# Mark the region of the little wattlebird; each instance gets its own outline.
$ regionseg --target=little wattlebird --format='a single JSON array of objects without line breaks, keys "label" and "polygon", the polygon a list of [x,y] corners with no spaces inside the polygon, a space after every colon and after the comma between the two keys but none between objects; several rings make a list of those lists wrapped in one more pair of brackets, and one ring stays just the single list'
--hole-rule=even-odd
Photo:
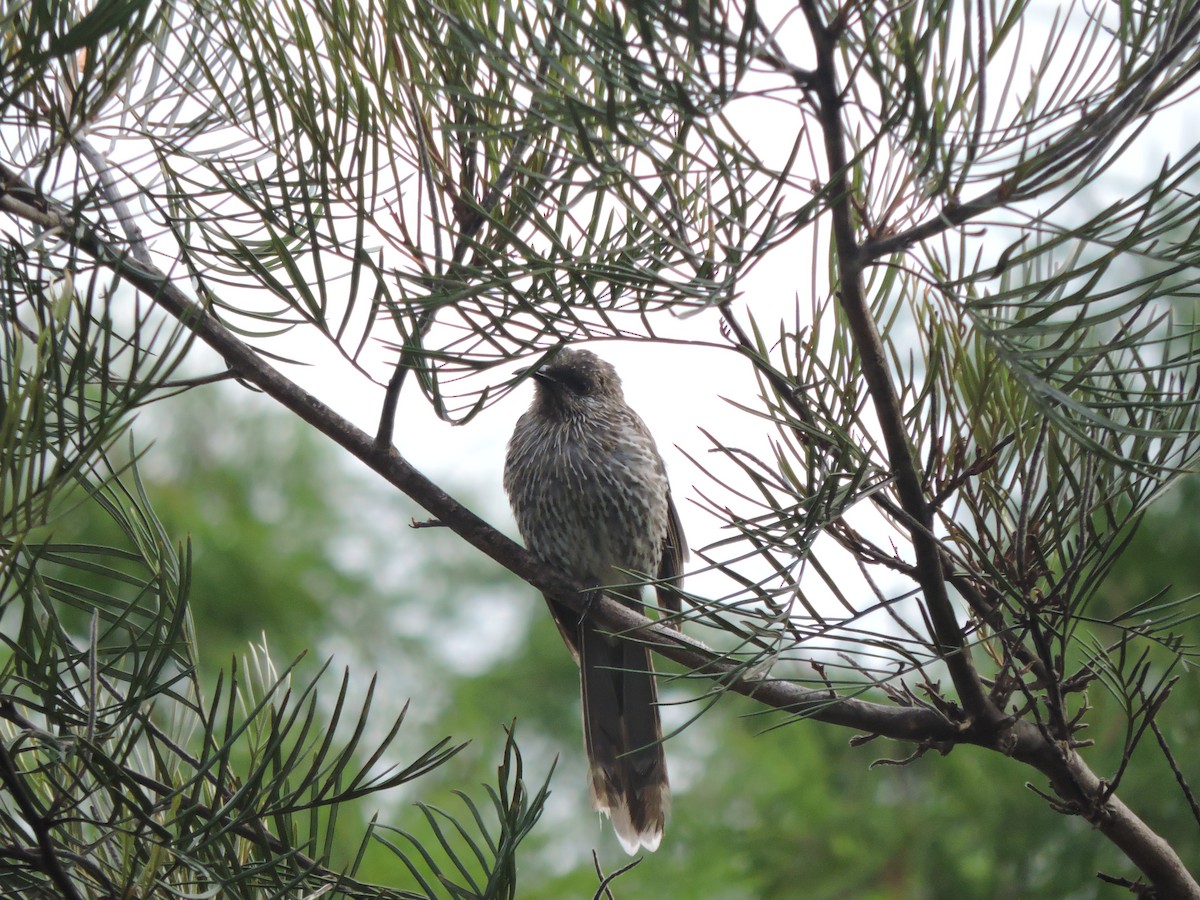
[{"label": "little wattlebird", "polygon": [[[680,597],[669,588],[681,585],[685,549],[681,523],[671,496],[663,461],[642,419],[625,403],[620,380],[612,366],[587,350],[565,348],[531,373],[536,389],[532,406],[518,421],[507,449],[504,482],[521,535],[531,553],[591,590],[600,591],[640,610],[638,576],[656,579],[659,607],[678,613]],[[628,853],[659,847],[669,804],[669,789],[653,670],[648,649],[632,640],[620,640],[574,610],[546,598],[557,626],[580,667],[585,746],[589,764],[592,805],[610,817],[619,841]]]}]

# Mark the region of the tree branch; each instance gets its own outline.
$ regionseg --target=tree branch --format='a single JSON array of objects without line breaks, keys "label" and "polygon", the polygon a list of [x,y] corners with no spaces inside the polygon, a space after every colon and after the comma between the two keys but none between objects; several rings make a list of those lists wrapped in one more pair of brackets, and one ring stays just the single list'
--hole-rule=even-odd
[{"label": "tree branch", "polygon": [[830,207],[837,264],[837,292],[861,360],[861,368],[881,427],[891,469],[914,549],[917,580],[922,589],[936,641],[962,703],[968,714],[998,725],[1005,717],[991,702],[973,665],[946,588],[938,545],[932,534],[933,518],[912,453],[882,341],[863,292],[862,266],[855,228],[843,125],[841,92],[837,82],[837,34],[823,22],[813,0],[801,4],[814,39],[818,68],[811,88],[816,97],[830,176]]},{"label": "tree branch", "polygon": [[[1194,9],[1186,13],[1191,22],[1173,35],[1171,40],[1121,90],[1113,89],[1106,105],[1082,115],[1077,123],[1047,145],[1031,159],[1022,158],[995,187],[966,202],[951,199],[936,216],[900,232],[866,240],[856,249],[860,260],[868,263],[904,250],[990,211],[1007,206],[1018,200],[1029,199],[1061,185],[1064,181],[1084,175],[1097,158],[1115,142],[1125,127],[1161,102],[1180,86],[1179,82],[1160,83],[1162,76],[1184,53],[1192,50],[1200,36],[1200,17]],[[1196,74],[1194,63],[1186,75]]]},{"label": "tree branch", "polygon": [[1036,768],[1048,777],[1057,794],[1064,800],[1063,812],[1080,815],[1112,841],[1155,886],[1157,900],[1200,900],[1200,887],[1169,843],[1156,833],[1114,794],[1101,802],[1107,791],[1107,784],[1095,774],[1074,750],[1064,750],[1060,745],[1045,740],[1036,725],[1023,721],[1018,723],[1019,734],[1012,753],[1013,757]]}]

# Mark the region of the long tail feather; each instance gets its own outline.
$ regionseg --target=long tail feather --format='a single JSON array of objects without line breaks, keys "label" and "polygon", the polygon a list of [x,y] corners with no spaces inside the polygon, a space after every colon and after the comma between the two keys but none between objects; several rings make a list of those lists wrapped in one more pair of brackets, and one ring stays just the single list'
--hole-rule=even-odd
[{"label": "long tail feather", "polygon": [[592,806],[609,816],[623,848],[632,855],[642,846],[652,851],[660,845],[669,804],[669,787],[657,703],[656,689],[649,650],[610,638],[585,621],[579,640],[585,741],[591,776]]}]

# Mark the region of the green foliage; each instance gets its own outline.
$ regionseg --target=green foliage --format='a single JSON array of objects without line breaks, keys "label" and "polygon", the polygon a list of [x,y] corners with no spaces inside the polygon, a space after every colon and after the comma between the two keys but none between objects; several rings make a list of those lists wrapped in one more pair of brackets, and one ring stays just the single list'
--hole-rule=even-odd
[{"label": "green foliage", "polygon": [[[516,847],[530,832],[539,818],[548,793],[548,780],[535,795],[529,797],[522,780],[522,763],[510,730],[504,749],[504,757],[499,772],[499,790],[488,789],[489,797],[500,826],[498,835],[494,840],[488,832],[483,811],[462,792],[455,792],[468,810],[483,839],[474,839],[463,825],[442,810],[422,804],[421,808],[436,839],[436,848],[447,861],[440,865],[419,839],[398,830],[395,838],[379,836],[380,840],[395,852],[418,881],[428,896],[441,896],[437,885],[447,889],[449,897],[516,897]],[[405,847],[392,842],[404,838]]]},{"label": "green foliage", "polygon": [[[55,888],[68,896],[207,891],[219,886],[222,896],[278,896],[325,886],[352,897],[442,896],[438,889],[418,894],[361,884],[354,876],[372,837],[383,832],[351,822],[364,841],[356,856],[332,870],[339,811],[356,799],[393,790],[440,767],[462,749],[444,738],[405,764],[396,761],[404,710],[382,731],[373,710],[374,680],[360,697],[347,672],[330,684],[325,665],[303,678],[293,666],[279,673],[263,645],[205,691],[196,671],[188,602],[192,565],[188,547],[180,555],[153,512],[135,472],[129,488],[115,475],[85,486],[89,502],[105,512],[124,538],[115,546],[65,544],[50,540],[5,541],[1,606],[5,649],[0,676],[0,774],[8,798],[0,815],[6,857],[5,892],[32,893]],[[470,817],[448,820],[457,837],[439,839],[441,854],[409,865],[416,872],[469,859],[488,887],[478,896],[511,895],[517,877],[512,858],[517,844],[538,817],[546,791],[527,797],[519,752],[510,736],[493,801],[495,819],[464,796]]]}]

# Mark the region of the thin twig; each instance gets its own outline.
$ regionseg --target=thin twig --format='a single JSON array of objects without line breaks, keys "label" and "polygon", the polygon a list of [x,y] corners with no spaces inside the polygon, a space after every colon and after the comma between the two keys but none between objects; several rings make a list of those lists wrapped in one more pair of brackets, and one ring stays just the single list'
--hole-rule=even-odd
[{"label": "thin twig", "polygon": [[856,250],[863,262],[880,260],[962,225],[986,213],[1009,206],[1016,201],[1036,196],[1084,173],[1124,132],[1126,127],[1149,108],[1157,108],[1158,94],[1166,88],[1178,89],[1179,83],[1159,84],[1161,77],[1184,53],[1192,51],[1200,34],[1200,17],[1193,17],[1190,26],[1175,35],[1124,90],[1112,90],[1107,105],[1080,117],[1078,122],[1041,148],[1035,157],[1022,157],[1009,174],[996,186],[967,202],[949,201],[932,217],[906,230],[864,241]]},{"label": "thin twig", "polygon": [[[524,163],[524,157],[533,139],[535,131],[528,129],[523,131],[514,143],[505,164],[466,221],[462,223],[453,251],[449,271],[438,276],[439,282],[456,279],[477,234],[495,210],[511,182]],[[408,371],[416,366],[425,339],[435,322],[438,306],[429,306],[418,315],[415,332],[406,341],[385,391],[375,442],[380,449],[392,446],[398,400]],[[536,78],[538,85],[544,84],[548,76],[561,18],[566,13],[566,5],[558,2],[546,43],[540,55]],[[463,198],[467,195],[468,185],[460,185]],[[536,118],[531,110],[530,120]],[[432,193],[429,202],[434,205]]]},{"label": "thin twig", "polygon": [[1182,772],[1170,749],[1169,745],[1161,731],[1156,721],[1151,719],[1150,726],[1186,800],[1195,821],[1200,825],[1200,804]]},{"label": "thin twig", "polygon": [[643,858],[639,857],[619,868],[608,875],[604,875],[596,851],[592,851],[593,865],[597,875],[601,880],[593,896],[593,900],[600,900],[605,897],[613,900],[614,896],[611,891],[610,886],[615,880],[642,863]]},{"label": "thin twig", "polygon": [[54,822],[41,814],[29,793],[4,741],[0,739],[0,780],[14,800],[19,811],[37,840],[40,856],[36,863],[41,871],[47,875],[67,900],[84,900],[81,894],[63,865],[52,833]]},{"label": "thin twig", "polygon": [[76,137],[73,143],[78,152],[88,161],[100,183],[101,194],[116,214],[122,230],[134,258],[146,266],[153,265],[153,260],[144,236],[126,201],[121,195],[117,184],[110,170],[110,164],[84,137]]}]

